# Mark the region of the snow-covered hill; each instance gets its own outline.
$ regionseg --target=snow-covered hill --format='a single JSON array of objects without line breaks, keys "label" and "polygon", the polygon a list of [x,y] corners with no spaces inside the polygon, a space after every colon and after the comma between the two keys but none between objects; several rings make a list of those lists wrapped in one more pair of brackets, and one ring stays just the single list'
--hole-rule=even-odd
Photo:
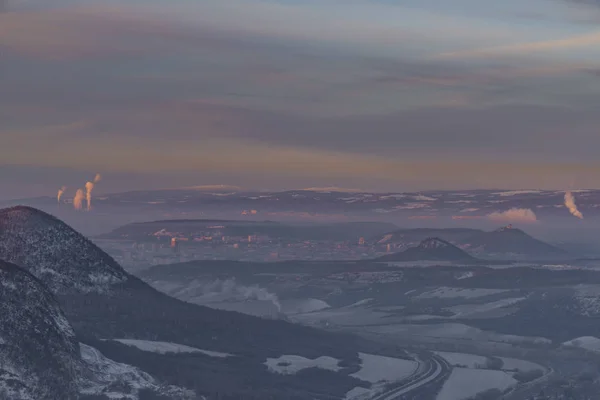
[{"label": "snow-covered hill", "polygon": [[3,395],[12,400],[48,400],[61,399],[68,400],[77,398],[77,384],[79,365],[79,351],[73,330],[50,291],[33,275],[13,264],[0,261],[0,399]]},{"label": "snow-covered hill", "polygon": [[123,282],[128,279],[128,275],[115,261],[86,238],[55,217],[30,207],[19,206],[0,210],[0,258],[23,267],[40,279],[53,293],[86,292],[108,291],[112,284]]},{"label": "snow-covered hill", "polygon": [[80,399],[80,395],[104,395],[110,398],[138,399],[139,390],[144,389],[177,400],[194,399],[194,393],[177,387],[162,385],[150,375],[132,366],[115,362],[101,355],[99,351],[91,347],[77,342],[75,333],[53,295],[43,283],[25,270],[13,264],[0,261],[0,313],[1,317],[0,332],[0,399],[21,400],[71,400]]}]

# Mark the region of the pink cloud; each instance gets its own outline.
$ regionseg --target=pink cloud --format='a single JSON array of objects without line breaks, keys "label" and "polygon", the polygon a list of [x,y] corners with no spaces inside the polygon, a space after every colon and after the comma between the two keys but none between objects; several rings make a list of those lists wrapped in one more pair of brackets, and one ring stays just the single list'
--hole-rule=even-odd
[{"label": "pink cloud", "polygon": [[493,221],[508,222],[533,223],[538,221],[536,216],[534,212],[530,209],[516,208],[512,208],[502,212],[494,212],[488,215],[488,218]]}]

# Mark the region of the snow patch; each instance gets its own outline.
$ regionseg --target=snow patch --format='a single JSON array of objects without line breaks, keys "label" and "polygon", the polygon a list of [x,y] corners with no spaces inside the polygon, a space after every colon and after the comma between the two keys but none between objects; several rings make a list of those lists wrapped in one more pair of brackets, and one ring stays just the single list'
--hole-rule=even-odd
[{"label": "snow patch", "polygon": [[514,191],[510,191],[491,193],[494,195],[498,195],[503,197],[519,195],[524,194],[539,194],[543,192],[539,190],[516,190]]},{"label": "snow patch", "polygon": [[391,382],[403,380],[415,373],[419,365],[416,361],[400,359],[377,355],[359,353],[362,363],[361,369],[357,372],[350,375],[356,378],[373,383],[384,382]]},{"label": "snow patch", "polygon": [[142,340],[128,339],[110,339],[119,342],[129,346],[133,346],[143,351],[152,352],[161,354],[172,353],[201,353],[212,357],[223,358],[234,356],[232,354],[207,350],[200,349],[184,345],[168,342]]},{"label": "snow patch", "polygon": [[336,372],[342,369],[339,365],[340,360],[327,356],[322,356],[312,360],[301,356],[293,355],[283,355],[278,358],[267,358],[264,364],[268,367],[269,371],[276,373],[287,375],[292,375],[304,369],[313,368],[318,368]]},{"label": "snow patch", "polygon": [[377,392],[378,391],[376,391],[372,389],[368,389],[361,387],[355,387],[347,393],[344,399],[347,400],[368,400],[375,396]]},{"label": "snow patch", "polygon": [[576,347],[584,349],[592,352],[596,352],[600,353],[600,339],[596,337],[588,336],[580,337],[563,343],[563,345],[570,347]]},{"label": "snow patch", "polygon": [[441,391],[435,400],[462,400],[470,398],[482,392],[493,389],[497,389],[503,391],[515,386],[518,382],[511,376],[505,372],[492,370],[476,369],[454,368],[450,376],[443,386]]},{"label": "snow patch", "polygon": [[283,303],[282,309],[285,314],[298,314],[309,313],[318,311],[330,308],[330,305],[323,301],[318,299],[311,298],[305,299],[293,301],[287,301]]},{"label": "snow patch", "polygon": [[[470,289],[466,288],[440,287],[435,290],[423,293],[416,297],[421,299],[432,298],[464,298],[469,299],[493,295],[508,292],[508,290],[498,289],[494,289],[474,288]],[[458,279],[470,278],[474,273],[469,273],[472,275],[464,275]]]}]

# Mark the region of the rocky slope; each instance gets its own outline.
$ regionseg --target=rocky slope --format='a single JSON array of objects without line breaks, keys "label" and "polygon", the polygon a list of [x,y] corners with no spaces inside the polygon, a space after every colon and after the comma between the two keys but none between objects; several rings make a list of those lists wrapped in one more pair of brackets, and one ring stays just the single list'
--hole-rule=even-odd
[{"label": "rocky slope", "polygon": [[21,400],[34,400],[77,399],[78,372],[80,365],[79,347],[72,329],[51,292],[34,276],[15,265],[0,261],[0,313],[1,317],[0,332],[0,399]]},{"label": "rocky slope", "polygon": [[29,207],[19,206],[0,210],[0,258],[24,267],[41,280],[55,294],[75,292],[100,292],[108,290],[112,284],[124,282],[129,278],[126,272],[109,256],[87,239],[61,221],[46,213]]}]

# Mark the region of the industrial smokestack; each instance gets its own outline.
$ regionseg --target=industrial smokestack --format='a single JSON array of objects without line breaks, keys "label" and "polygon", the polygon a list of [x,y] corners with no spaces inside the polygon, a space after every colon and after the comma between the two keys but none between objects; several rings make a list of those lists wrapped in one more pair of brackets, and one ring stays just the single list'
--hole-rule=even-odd
[{"label": "industrial smokestack", "polygon": [[76,210],[80,210],[82,209],[83,201],[85,197],[84,193],[82,189],[78,189],[74,197],[73,202],[74,207]]},{"label": "industrial smokestack", "polygon": [[583,219],[583,214],[578,210],[574,197],[570,191],[566,191],[564,198],[564,203],[572,215],[580,219]]},{"label": "industrial smokestack", "polygon": [[58,191],[57,197],[57,201],[60,205],[61,198],[66,190],[66,186],[62,186]]}]

